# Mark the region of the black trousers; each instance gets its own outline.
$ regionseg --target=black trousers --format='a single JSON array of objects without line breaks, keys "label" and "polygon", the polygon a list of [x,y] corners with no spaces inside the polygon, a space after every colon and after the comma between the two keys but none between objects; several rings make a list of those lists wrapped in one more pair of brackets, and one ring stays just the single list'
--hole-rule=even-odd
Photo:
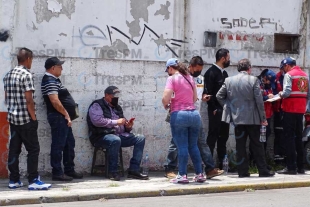
[{"label": "black trousers", "polygon": [[248,173],[249,167],[249,163],[246,148],[247,137],[249,136],[250,142],[250,149],[253,154],[254,159],[259,172],[259,174],[264,174],[268,172],[267,167],[264,149],[264,145],[263,143],[259,141],[260,135],[260,125],[237,125],[235,128],[236,147],[237,153],[237,159],[235,164],[237,165],[238,173],[239,175]]},{"label": "black trousers", "polygon": [[279,112],[275,112],[274,115],[274,130],[275,134],[274,147],[274,154],[277,155],[284,156],[285,154],[285,143],[283,133],[283,112],[281,111]]},{"label": "black trousers", "polygon": [[209,130],[208,132],[207,143],[213,156],[215,145],[217,142],[217,151],[219,163],[219,168],[222,169],[222,166],[223,160],[226,154],[226,143],[229,137],[229,124],[226,123],[221,121],[222,117],[222,111],[217,111],[217,112],[214,116],[213,111],[208,110],[209,124]]},{"label": "black trousers", "polygon": [[[287,169],[290,170],[296,170],[296,166],[298,169],[303,169],[303,145],[302,141],[303,121],[303,114],[297,113],[292,113],[284,112],[283,115],[283,130],[286,149],[286,157]],[[296,165],[296,160],[297,161],[297,167]],[[297,152],[297,156],[296,158],[296,154]]]},{"label": "black trousers", "polygon": [[40,149],[37,132],[38,126],[38,121],[30,121],[29,123],[22,125],[18,125],[10,124],[10,129],[11,137],[9,147],[8,163],[8,167],[10,172],[10,177],[9,175],[10,181],[18,182],[20,178],[19,169],[19,157],[21,149],[23,143],[28,153],[27,158],[27,164],[28,180],[31,184],[33,180],[38,177],[38,160]]}]

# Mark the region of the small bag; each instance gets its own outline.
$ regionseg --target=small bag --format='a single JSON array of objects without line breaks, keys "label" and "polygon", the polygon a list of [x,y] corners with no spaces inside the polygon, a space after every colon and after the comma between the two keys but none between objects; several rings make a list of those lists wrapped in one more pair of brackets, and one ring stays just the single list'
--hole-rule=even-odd
[{"label": "small bag", "polygon": [[170,123],[170,118],[171,118],[170,114],[170,110],[169,110],[165,119],[166,122]]},{"label": "small bag", "polygon": [[79,111],[78,104],[75,103],[75,106],[74,113],[70,115],[70,119],[73,120],[77,119],[79,116]]}]

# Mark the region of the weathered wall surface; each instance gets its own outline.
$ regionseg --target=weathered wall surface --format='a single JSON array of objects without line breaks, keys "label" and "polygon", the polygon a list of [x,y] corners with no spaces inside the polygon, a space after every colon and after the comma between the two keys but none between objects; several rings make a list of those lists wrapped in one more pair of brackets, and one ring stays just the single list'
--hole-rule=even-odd
[{"label": "weathered wall surface", "polygon": [[[0,0],[0,56],[1,78],[16,63],[14,54],[18,47],[27,47],[33,50],[36,56],[33,63],[32,70],[35,75],[37,112],[39,123],[38,131],[41,148],[39,170],[44,173],[51,172],[49,157],[51,140],[49,126],[47,122],[45,106],[41,94],[40,87],[41,79],[44,73],[44,63],[47,56],[58,56],[65,60],[62,81],[71,93],[80,107],[80,118],[74,121],[73,129],[76,140],[76,171],[90,172],[92,157],[92,149],[87,136],[86,114],[89,104],[95,99],[102,98],[104,89],[109,85],[117,85],[122,91],[121,103],[127,118],[136,117],[134,132],[144,134],[147,140],[145,151],[150,155],[152,169],[161,169],[166,159],[168,145],[171,138],[169,126],[164,120],[166,112],[161,105],[161,98],[166,78],[164,61],[175,56],[188,60],[194,55],[200,55],[210,64],[214,61],[215,47],[203,47],[203,35],[205,31],[216,32],[217,38],[216,47],[227,47],[231,52],[232,65],[228,70],[229,75],[235,74],[235,65],[240,58],[250,58],[254,66],[254,74],[258,74],[263,67],[272,67],[276,70],[282,58],[290,54],[273,54],[273,33],[302,34],[299,55],[294,55],[302,66],[310,67],[306,44],[308,47],[309,25],[300,20],[309,21],[308,6],[303,0],[291,0],[284,4],[264,0],[251,2],[244,0],[221,2],[210,0],[201,1],[197,0],[176,1],[158,0],[125,0],[121,1],[101,0],[88,1],[76,0],[46,0],[24,1],[10,1]],[[123,151],[124,160],[127,166],[133,150],[129,148]],[[6,111],[3,101],[3,84],[1,80],[0,111]],[[26,169],[26,154],[24,150],[21,160],[21,168],[24,173]],[[4,31],[9,31],[10,37],[2,42]],[[228,144],[230,149],[235,147],[231,140]],[[289,15],[283,15],[283,11],[290,11]]]}]

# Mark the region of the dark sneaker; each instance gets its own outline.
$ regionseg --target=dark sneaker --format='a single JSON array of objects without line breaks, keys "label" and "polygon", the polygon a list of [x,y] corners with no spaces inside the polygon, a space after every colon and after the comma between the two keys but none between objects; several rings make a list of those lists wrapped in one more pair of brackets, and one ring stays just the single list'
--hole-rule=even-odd
[{"label": "dark sneaker", "polygon": [[284,170],[277,171],[278,174],[283,174],[296,175],[297,174],[296,170],[289,170],[286,168],[282,169]]},{"label": "dark sneaker", "polygon": [[116,181],[120,181],[120,175],[116,172],[111,173],[109,175],[109,179]]},{"label": "dark sneaker", "polygon": [[126,177],[130,178],[143,180],[147,180],[150,178],[146,175],[142,174],[138,171],[128,171],[128,176]]},{"label": "dark sneaker", "polygon": [[68,176],[64,174],[62,175],[57,176],[53,175],[52,178],[52,180],[55,181],[72,181],[73,179],[73,178]]},{"label": "dark sneaker", "polygon": [[250,173],[242,173],[244,174],[239,174],[239,178],[243,178],[250,177]]},{"label": "dark sneaker", "polygon": [[206,175],[207,179],[211,179],[212,178],[220,175],[224,173],[224,170],[220,170],[219,168],[214,168],[213,170],[209,171]]},{"label": "dark sneaker", "polygon": [[271,171],[270,171],[266,173],[261,173],[260,172],[259,177],[271,177],[275,175],[275,172]]},{"label": "dark sneaker", "polygon": [[72,171],[74,172],[65,173],[66,175],[73,178],[74,179],[82,179],[83,178],[83,174],[81,173],[77,173],[76,171]]},{"label": "dark sneaker", "polygon": [[305,170],[303,169],[298,169],[297,172],[299,174],[305,174]]}]

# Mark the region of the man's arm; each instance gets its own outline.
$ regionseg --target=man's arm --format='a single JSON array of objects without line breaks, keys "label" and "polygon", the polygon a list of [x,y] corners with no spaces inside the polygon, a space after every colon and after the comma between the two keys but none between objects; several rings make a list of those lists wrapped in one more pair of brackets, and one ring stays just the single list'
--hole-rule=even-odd
[{"label": "man's arm", "polygon": [[72,123],[72,122],[68,113],[64,107],[63,106],[59,99],[58,94],[52,94],[48,95],[49,99],[51,102],[54,108],[60,113],[65,116],[65,118],[68,122],[68,126],[71,127]]},{"label": "man's arm", "polygon": [[204,76],[204,92],[202,93],[206,94],[213,95],[211,96],[209,101],[208,102],[208,108],[213,111],[217,110],[216,106],[215,105],[215,97],[216,99],[214,92],[214,78],[215,78],[213,73],[214,72],[209,69],[208,70]]},{"label": "man's arm", "polygon": [[216,97],[218,101],[221,105],[222,106],[224,106],[226,102],[227,93],[227,89],[226,84],[227,79],[226,79],[222,86],[216,95]]},{"label": "man's arm", "polygon": [[36,120],[35,109],[35,105],[32,94],[33,94],[33,92],[31,89],[30,91],[26,91],[25,94],[27,109],[30,115],[32,120]]},{"label": "man's arm", "polygon": [[261,123],[266,121],[266,117],[265,113],[263,100],[260,87],[259,82],[259,80],[255,77],[256,81],[255,79],[254,88],[254,95],[255,103],[256,103],[260,118]]},{"label": "man's arm", "polygon": [[286,98],[290,96],[292,89],[292,79],[290,75],[286,73],[284,77],[283,84],[283,92],[281,92],[279,93],[282,98]]}]

